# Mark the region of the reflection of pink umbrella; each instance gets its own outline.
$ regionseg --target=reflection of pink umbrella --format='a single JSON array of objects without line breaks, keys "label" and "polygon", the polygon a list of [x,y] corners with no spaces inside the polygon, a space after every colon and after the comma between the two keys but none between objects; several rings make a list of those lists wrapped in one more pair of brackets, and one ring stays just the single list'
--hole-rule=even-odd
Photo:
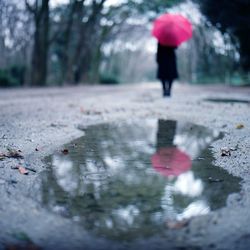
[{"label": "reflection of pink umbrella", "polygon": [[174,46],[174,47],[178,46],[185,41],[186,41],[192,37],[192,26],[188,19],[187,19],[181,15],[173,14],[164,14],[160,16],[154,21],[154,23],[152,33],[153,36],[156,37],[160,44],[170,46]]},{"label": "reflection of pink umbrella", "polygon": [[190,158],[187,154],[176,148],[171,147],[173,148],[162,148],[155,153],[151,158],[151,161],[153,166],[155,170],[165,176],[177,176],[184,172],[185,172],[191,168],[192,163]]}]

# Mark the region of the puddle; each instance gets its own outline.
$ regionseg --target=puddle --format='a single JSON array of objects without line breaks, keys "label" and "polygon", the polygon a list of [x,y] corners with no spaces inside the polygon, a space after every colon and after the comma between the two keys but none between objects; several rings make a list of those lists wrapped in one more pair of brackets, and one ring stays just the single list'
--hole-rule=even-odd
[{"label": "puddle", "polygon": [[230,104],[239,103],[246,104],[250,104],[250,100],[237,99],[221,98],[206,98],[208,99],[203,99],[206,101],[220,103],[232,103]]},{"label": "puddle", "polygon": [[240,190],[239,178],[234,177],[212,164],[213,158],[208,145],[220,136],[219,132],[189,123],[161,120],[145,120],[138,122],[123,122],[115,124],[105,124],[88,127],[85,131],[86,135],[63,147],[68,149],[69,154],[56,153],[45,159],[51,169],[43,173],[41,180],[41,203],[50,210],[72,219],[80,224],[94,237],[108,239],[114,242],[133,242],[133,240],[144,239],[151,237],[160,237],[167,229],[166,225],[167,221],[178,220],[207,213],[213,210],[223,207],[229,194]]}]

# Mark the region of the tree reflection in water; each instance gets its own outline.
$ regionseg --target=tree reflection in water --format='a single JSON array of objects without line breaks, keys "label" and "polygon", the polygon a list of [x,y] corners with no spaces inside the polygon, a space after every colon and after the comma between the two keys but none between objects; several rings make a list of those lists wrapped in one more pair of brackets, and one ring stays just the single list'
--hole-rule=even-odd
[{"label": "tree reflection in water", "polygon": [[[95,235],[117,240],[129,240],[162,234],[167,220],[188,218],[195,215],[205,214],[224,205],[227,197],[230,193],[239,191],[239,180],[212,164],[213,158],[208,145],[219,136],[218,132],[197,125],[181,122],[161,120],[146,120],[142,122],[122,122],[115,124],[105,124],[92,126],[86,129],[84,136],[65,146],[69,151],[69,155],[55,154],[46,159],[47,163],[51,165],[51,170],[44,172],[42,177],[41,200],[46,207],[78,221],[89,231]],[[175,147],[185,152],[192,160],[192,169],[174,177],[166,177],[155,171],[151,164],[151,156],[160,149],[166,147]],[[210,183],[208,179],[210,176],[224,180],[217,183]]]}]

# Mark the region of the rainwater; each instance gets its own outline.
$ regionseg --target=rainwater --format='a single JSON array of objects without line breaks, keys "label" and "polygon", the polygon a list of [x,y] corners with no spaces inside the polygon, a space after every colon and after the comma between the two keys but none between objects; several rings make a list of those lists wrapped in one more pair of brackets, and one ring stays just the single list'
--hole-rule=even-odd
[{"label": "rainwater", "polygon": [[167,229],[167,222],[186,219],[196,216],[206,214],[213,210],[223,207],[229,194],[240,190],[239,178],[234,177],[212,163],[214,161],[209,145],[220,136],[220,132],[185,122],[166,120],[153,120],[121,122],[91,126],[86,128],[84,136],[70,143],[46,159],[46,163],[50,166],[48,171],[44,172],[42,176],[42,188],[41,201],[49,210],[71,219],[85,228],[93,237],[107,239],[116,242],[132,242],[139,239],[145,239],[163,234]]},{"label": "rainwater", "polygon": [[203,99],[206,101],[218,103],[228,103],[233,104],[237,103],[242,104],[250,104],[250,100],[237,99],[225,98],[206,98],[208,99]]}]

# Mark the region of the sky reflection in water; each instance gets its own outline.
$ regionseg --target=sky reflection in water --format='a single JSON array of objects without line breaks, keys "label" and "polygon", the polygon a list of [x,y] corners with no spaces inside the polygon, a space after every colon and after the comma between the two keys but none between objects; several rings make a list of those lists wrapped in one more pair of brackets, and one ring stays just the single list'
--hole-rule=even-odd
[{"label": "sky reflection in water", "polygon": [[[127,240],[158,235],[163,231],[168,220],[177,220],[208,213],[210,211],[224,206],[228,195],[233,192],[239,191],[239,179],[232,176],[212,164],[213,158],[208,145],[219,136],[218,132],[197,125],[181,122],[161,120],[145,120],[141,122],[122,122],[115,124],[105,124],[93,126],[86,129],[84,136],[65,146],[69,151],[68,155],[57,153],[46,159],[47,163],[51,165],[51,170],[45,172],[42,181],[42,187],[41,200],[46,207],[65,216],[69,217],[78,222],[95,235],[117,240]],[[151,163],[152,156],[163,148],[174,148],[186,154],[191,159],[192,167],[175,176],[165,176],[155,169]],[[208,182],[210,177],[222,180],[221,182],[215,183]]]}]

